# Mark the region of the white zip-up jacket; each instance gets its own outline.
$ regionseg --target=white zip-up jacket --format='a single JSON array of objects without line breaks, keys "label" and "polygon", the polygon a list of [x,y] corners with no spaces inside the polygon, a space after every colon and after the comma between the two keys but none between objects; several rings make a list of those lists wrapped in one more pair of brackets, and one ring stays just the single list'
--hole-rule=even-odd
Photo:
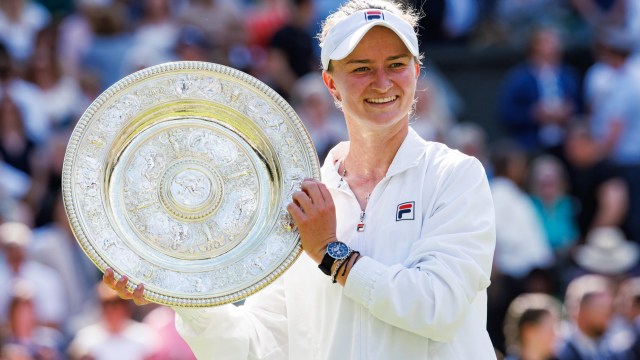
[{"label": "white zip-up jacket", "polygon": [[335,284],[317,268],[317,264],[304,254],[275,282],[247,299],[244,306],[227,305],[204,309],[177,309],[176,327],[199,359],[290,359],[294,360],[331,359],[418,359],[473,360],[495,359],[495,353],[486,330],[487,289],[489,281],[495,242],[494,210],[486,175],[479,161],[438,143],[425,142],[411,128],[385,176],[372,193],[365,211],[364,232],[356,231],[361,213],[357,200],[337,171],[336,148],[329,154],[322,169],[322,178],[332,194],[337,213],[337,238],[364,255],[350,271],[345,287]]}]

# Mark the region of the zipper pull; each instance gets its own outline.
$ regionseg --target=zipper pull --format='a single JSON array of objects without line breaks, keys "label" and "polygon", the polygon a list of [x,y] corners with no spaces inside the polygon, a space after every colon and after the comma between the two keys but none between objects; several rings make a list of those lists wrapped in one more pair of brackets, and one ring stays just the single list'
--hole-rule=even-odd
[{"label": "zipper pull", "polygon": [[365,222],[364,224],[365,215],[365,211],[362,211],[360,215],[360,221],[357,226],[357,231],[360,232],[364,232],[365,228]]}]

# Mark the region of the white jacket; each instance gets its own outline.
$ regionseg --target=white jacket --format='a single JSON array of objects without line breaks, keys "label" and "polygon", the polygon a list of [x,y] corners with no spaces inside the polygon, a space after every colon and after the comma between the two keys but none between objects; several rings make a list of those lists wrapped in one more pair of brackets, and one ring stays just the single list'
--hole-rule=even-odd
[{"label": "white jacket", "polygon": [[337,209],[337,237],[364,255],[351,270],[345,287],[333,283],[305,253],[278,280],[250,298],[240,307],[229,305],[205,309],[177,309],[176,327],[200,359],[403,359],[420,359],[473,360],[495,359],[495,354],[486,330],[487,289],[495,243],[494,215],[491,195],[485,173],[479,161],[437,143],[424,142],[412,129],[398,151],[384,179],[376,186],[367,205],[364,232],[356,232],[361,208],[346,183],[342,183],[336,169],[335,148],[329,155],[322,169],[323,182],[329,187]]}]

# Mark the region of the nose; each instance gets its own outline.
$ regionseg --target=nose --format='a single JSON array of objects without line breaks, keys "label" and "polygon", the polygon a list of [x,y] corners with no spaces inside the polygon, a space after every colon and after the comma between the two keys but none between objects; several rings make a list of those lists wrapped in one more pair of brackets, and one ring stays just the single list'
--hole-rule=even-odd
[{"label": "nose", "polygon": [[377,69],[374,74],[374,78],[371,86],[375,90],[381,92],[379,93],[384,93],[391,89],[393,85],[389,75],[384,69]]}]

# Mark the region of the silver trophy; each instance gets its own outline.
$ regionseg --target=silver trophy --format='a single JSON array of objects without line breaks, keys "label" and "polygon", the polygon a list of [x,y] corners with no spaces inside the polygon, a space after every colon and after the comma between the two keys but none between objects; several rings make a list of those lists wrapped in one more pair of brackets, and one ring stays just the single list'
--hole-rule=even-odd
[{"label": "silver trophy", "polygon": [[292,227],[286,206],[304,178],[319,178],[319,162],[310,137],[300,119],[286,101],[262,82],[240,71],[217,64],[201,62],[173,62],[150,67],[123,78],[99,96],[81,117],[68,144],[62,176],[63,199],[71,227],[80,246],[101,271],[112,267],[117,277],[128,275],[130,291],[139,283],[145,283],[145,299],[170,306],[192,307],[214,306],[243,299],[271,283],[293,263],[301,251],[298,233]]}]

